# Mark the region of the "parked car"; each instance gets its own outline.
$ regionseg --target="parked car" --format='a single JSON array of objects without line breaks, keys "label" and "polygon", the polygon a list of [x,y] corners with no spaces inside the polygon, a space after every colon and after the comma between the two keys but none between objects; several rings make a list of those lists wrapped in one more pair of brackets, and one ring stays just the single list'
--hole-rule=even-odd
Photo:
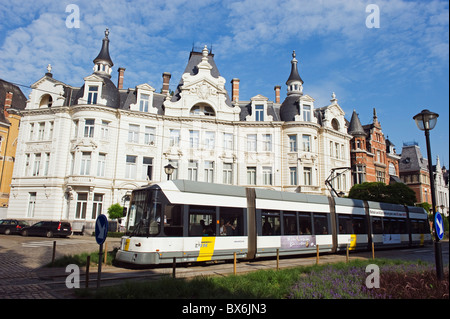
[{"label": "parked car", "polygon": [[27,222],[18,220],[8,219],[3,219],[5,220],[0,220],[0,233],[7,235],[20,233],[23,227],[29,226]]},{"label": "parked car", "polygon": [[69,222],[53,221],[41,221],[37,223],[30,226],[22,228],[21,234],[24,236],[34,235],[35,236],[45,236],[49,238],[56,236],[62,237],[66,237],[72,234],[71,224]]}]

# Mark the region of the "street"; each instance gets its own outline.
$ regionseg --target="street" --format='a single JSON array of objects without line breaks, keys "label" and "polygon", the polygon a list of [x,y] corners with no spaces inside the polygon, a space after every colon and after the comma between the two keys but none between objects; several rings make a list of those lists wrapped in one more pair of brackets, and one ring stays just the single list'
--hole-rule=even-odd
[{"label": "street", "polygon": [[[17,299],[49,299],[72,298],[70,291],[63,286],[67,275],[64,268],[54,269],[42,267],[52,261],[53,243],[56,240],[56,258],[66,255],[79,254],[85,252],[97,252],[99,247],[93,236],[73,236],[65,238],[25,237],[14,235],[0,235],[0,299],[8,298]],[[104,284],[116,282],[122,278],[153,278],[172,274],[172,265],[165,267],[150,267],[146,269],[134,270],[109,266],[103,268],[102,280],[106,280]],[[375,258],[386,258],[410,260],[422,260],[427,262],[434,263],[434,253],[433,244],[422,247],[383,250],[375,251]],[[202,264],[185,267],[177,267],[176,272],[177,278],[205,275],[221,275],[233,273],[233,263],[218,263],[208,265]],[[276,259],[266,259],[253,262],[242,261],[237,264],[237,273],[243,273],[259,269],[272,269],[276,267]],[[280,268],[314,264],[316,260],[315,256],[308,255],[300,257],[280,258],[279,264]],[[320,263],[327,263],[347,260],[344,252],[339,254],[324,254],[320,256]],[[449,241],[442,241],[443,263],[448,269],[449,259]],[[107,238],[106,243],[108,251],[120,246],[120,238]],[[350,259],[357,258],[367,259],[371,258],[371,252],[351,252]],[[95,280],[97,268],[91,266],[91,280]],[[54,289],[59,283],[59,290]]]}]

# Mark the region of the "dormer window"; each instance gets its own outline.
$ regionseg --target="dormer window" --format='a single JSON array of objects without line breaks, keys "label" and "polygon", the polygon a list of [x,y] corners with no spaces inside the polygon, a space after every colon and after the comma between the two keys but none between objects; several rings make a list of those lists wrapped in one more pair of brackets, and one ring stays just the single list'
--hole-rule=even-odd
[{"label": "dormer window", "polygon": [[98,86],[89,86],[88,93],[87,105],[88,104],[97,104],[98,90]]},{"label": "dormer window", "polygon": [[258,95],[251,98],[251,106],[250,104],[251,109],[250,114],[246,116],[246,121],[272,121],[273,117],[270,115],[268,115],[268,98],[261,95]]},{"label": "dormer window", "polygon": [[150,95],[141,93],[140,96],[139,111],[144,112],[148,112],[149,104]]},{"label": "dormer window", "polygon": [[258,121],[264,121],[264,105],[255,105],[255,120]]},{"label": "dormer window", "polygon": [[39,106],[40,108],[45,107],[51,107],[53,102],[53,100],[50,94],[46,94],[41,97],[41,98]]},{"label": "dormer window", "polygon": [[311,106],[309,105],[303,105],[303,111],[302,113],[303,117],[303,121],[311,121]]},{"label": "dormer window", "polygon": [[198,105],[193,106],[190,111],[190,115],[199,116],[203,116],[201,115],[208,116],[215,116],[215,112],[213,108],[207,105],[200,104],[196,104]]}]

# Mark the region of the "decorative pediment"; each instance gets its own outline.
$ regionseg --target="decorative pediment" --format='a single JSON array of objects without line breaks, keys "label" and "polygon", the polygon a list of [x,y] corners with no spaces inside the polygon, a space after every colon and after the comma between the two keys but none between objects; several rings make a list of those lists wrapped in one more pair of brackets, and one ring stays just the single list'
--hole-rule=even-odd
[{"label": "decorative pediment", "polygon": [[95,82],[102,82],[103,84],[104,80],[103,79],[95,74],[92,74],[84,78],[84,81]]},{"label": "decorative pediment", "polygon": [[301,96],[300,100],[302,101],[313,102],[316,100],[310,96],[306,94],[302,96]]},{"label": "decorative pediment", "polygon": [[143,83],[145,84],[141,84],[137,86],[136,85],[136,89],[141,90],[150,91],[154,92],[155,90],[152,86],[147,83]]}]

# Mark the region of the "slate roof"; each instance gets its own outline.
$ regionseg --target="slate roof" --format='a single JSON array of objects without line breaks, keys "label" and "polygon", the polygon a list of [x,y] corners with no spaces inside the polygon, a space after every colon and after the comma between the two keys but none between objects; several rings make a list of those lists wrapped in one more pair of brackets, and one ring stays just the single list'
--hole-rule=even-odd
[{"label": "slate roof", "polygon": [[399,172],[413,172],[421,170],[424,171],[428,171],[428,160],[424,158],[421,153],[420,149],[418,145],[403,145],[402,151],[401,158],[399,162]]},{"label": "slate roof", "polygon": [[358,115],[354,109],[352,115],[348,129],[348,133],[354,136],[362,135],[366,135],[365,131],[359,119]]},{"label": "slate roof", "polygon": [[5,118],[4,113],[4,104],[7,92],[12,92],[13,96],[12,100],[11,107],[18,110],[22,110],[26,108],[27,99],[19,87],[9,82],[0,79],[0,122],[9,124],[9,121]]},{"label": "slate roof", "polygon": [[93,60],[94,64],[100,61],[104,61],[109,63],[111,66],[112,67],[114,65],[110,56],[109,51],[109,42],[108,35],[109,33],[108,28],[105,32],[105,38],[103,38],[102,48],[101,49],[97,57]]}]

